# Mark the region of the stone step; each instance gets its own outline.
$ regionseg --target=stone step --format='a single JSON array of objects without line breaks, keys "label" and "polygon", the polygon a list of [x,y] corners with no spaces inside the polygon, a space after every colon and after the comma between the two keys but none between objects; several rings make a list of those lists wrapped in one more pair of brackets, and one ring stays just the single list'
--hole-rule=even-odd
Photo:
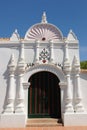
[{"label": "stone step", "polygon": [[27,127],[32,126],[62,126],[61,120],[60,119],[48,118],[31,118],[33,119],[28,119],[27,122]]}]

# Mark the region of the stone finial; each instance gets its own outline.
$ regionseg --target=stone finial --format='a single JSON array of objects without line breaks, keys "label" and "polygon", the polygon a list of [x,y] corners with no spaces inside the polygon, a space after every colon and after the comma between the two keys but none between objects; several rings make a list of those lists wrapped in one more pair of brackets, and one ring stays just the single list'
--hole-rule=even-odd
[{"label": "stone finial", "polygon": [[18,34],[18,30],[16,28],[14,32],[16,34]]},{"label": "stone finial", "polygon": [[75,34],[72,30],[71,28],[67,37],[67,40],[72,41],[78,40],[77,39],[77,38]]},{"label": "stone finial", "polygon": [[15,63],[14,54],[12,54],[9,62],[8,67],[9,73],[14,73],[15,69]]},{"label": "stone finial", "polygon": [[47,23],[47,19],[46,14],[47,13],[43,12],[42,19],[41,23]]},{"label": "stone finial", "polygon": [[20,37],[17,29],[15,29],[15,30],[10,38],[10,41],[19,41],[20,39]]}]

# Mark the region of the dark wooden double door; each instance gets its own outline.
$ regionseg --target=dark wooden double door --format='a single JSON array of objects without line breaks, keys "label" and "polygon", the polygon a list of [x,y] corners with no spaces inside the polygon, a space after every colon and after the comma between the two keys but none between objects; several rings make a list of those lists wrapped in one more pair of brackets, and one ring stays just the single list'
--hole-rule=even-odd
[{"label": "dark wooden double door", "polygon": [[30,86],[28,92],[28,115],[29,119],[30,117],[33,118],[33,117],[40,118],[38,117],[42,118],[46,117],[61,118],[61,111],[60,96],[59,79],[53,74],[49,72],[39,72],[31,76],[30,80],[29,78]]}]

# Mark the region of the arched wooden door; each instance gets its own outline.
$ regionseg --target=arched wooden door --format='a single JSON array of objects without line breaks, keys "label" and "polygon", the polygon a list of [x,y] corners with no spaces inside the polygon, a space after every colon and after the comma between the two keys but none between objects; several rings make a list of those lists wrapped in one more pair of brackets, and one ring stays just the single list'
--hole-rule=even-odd
[{"label": "arched wooden door", "polygon": [[61,118],[61,106],[60,95],[59,80],[56,75],[53,74],[49,72],[39,72],[31,76],[31,78],[29,80],[30,84],[31,84],[28,91],[28,115],[29,119],[31,116],[32,118],[34,117],[39,118],[48,117]]}]

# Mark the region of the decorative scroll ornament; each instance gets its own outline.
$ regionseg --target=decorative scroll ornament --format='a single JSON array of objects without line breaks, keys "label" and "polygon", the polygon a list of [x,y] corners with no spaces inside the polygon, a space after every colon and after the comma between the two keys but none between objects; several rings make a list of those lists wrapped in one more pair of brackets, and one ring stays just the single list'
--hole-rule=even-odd
[{"label": "decorative scroll ornament", "polygon": [[44,48],[40,53],[39,56],[39,60],[40,60],[44,63],[45,63],[50,60],[50,56],[48,51]]}]

